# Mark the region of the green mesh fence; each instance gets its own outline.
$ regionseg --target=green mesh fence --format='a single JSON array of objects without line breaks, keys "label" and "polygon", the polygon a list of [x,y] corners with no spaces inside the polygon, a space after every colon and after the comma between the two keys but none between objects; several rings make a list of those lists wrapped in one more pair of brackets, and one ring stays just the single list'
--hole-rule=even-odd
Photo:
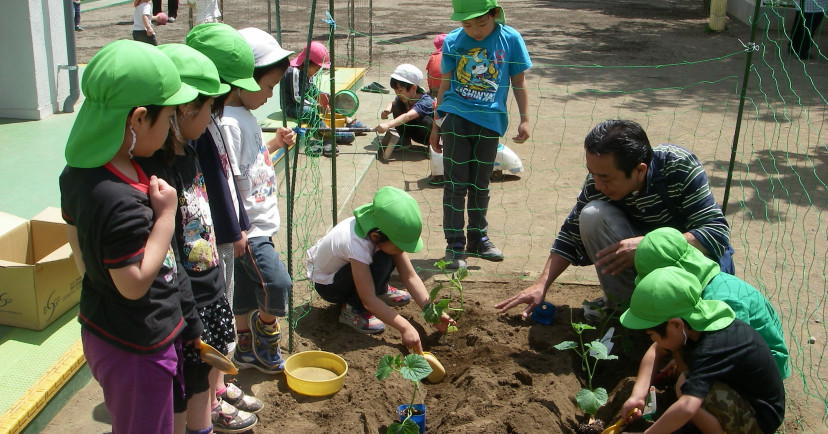
[{"label": "green mesh fence", "polygon": [[[756,26],[731,25],[736,31],[708,34],[698,16],[699,4],[640,2],[648,13],[623,15],[635,31],[605,38],[588,47],[572,45],[590,52],[592,57],[573,52],[572,61],[560,62],[551,54],[562,35],[549,35],[549,14],[604,11],[599,3],[532,5],[545,11],[518,14],[522,1],[500,1],[510,15],[523,18],[513,24],[525,37],[534,66],[527,72],[532,138],[524,144],[511,143],[519,117],[513,96],[509,97],[510,128],[501,142],[518,155],[524,171],[513,174],[507,171],[492,182],[488,233],[507,256],[502,264],[470,260],[474,275],[483,280],[533,282],[542,269],[561,223],[570,210],[586,175],[582,145],[584,136],[595,124],[609,118],[630,118],[643,125],[653,143],[674,143],[692,150],[704,164],[711,186],[731,225],[737,273],[769,298],[783,320],[793,373],[786,383],[788,402],[785,428],[815,433],[825,429],[828,368],[824,360],[828,334],[825,325],[827,235],[822,216],[826,202],[828,61],[824,29],[813,34],[812,59],[803,61],[787,53],[794,10],[779,3],[763,6],[755,17]],[[315,297],[305,275],[304,254],[336,221],[349,216],[353,207],[369,201],[376,190],[386,184],[404,188],[419,201],[423,215],[425,249],[412,259],[424,279],[436,274],[434,262],[443,255],[442,188],[428,184],[431,164],[426,148],[414,146],[395,151],[389,161],[377,161],[378,138],[370,135],[349,146],[339,146],[341,153],[336,159],[307,156],[302,141],[288,157],[293,200],[283,197],[282,206],[294,208],[283,213],[283,230],[279,231],[280,250],[288,258],[295,283],[291,329],[297,327]],[[360,86],[375,80],[388,88],[388,76],[399,63],[412,63],[424,70],[436,35],[457,25],[443,18],[444,30],[438,31],[393,19],[394,7],[376,8],[372,1],[336,2],[334,30],[325,21],[328,4],[295,0],[253,6],[254,1],[225,13],[225,21],[232,25],[234,12],[262,22],[250,24],[279,31],[283,47],[299,52],[309,39],[325,42],[334,53],[334,66],[364,68]],[[361,102],[356,117],[372,127],[394,95],[358,92]],[[658,55],[637,64],[599,61],[616,48],[631,44],[649,49],[661,47]],[[596,284],[594,269],[570,267],[558,281]],[[670,32],[696,33],[702,48],[670,45]],[[429,4],[429,15],[448,18],[451,5]],[[281,177],[283,192],[288,181]],[[279,11],[279,18],[266,18]]]}]

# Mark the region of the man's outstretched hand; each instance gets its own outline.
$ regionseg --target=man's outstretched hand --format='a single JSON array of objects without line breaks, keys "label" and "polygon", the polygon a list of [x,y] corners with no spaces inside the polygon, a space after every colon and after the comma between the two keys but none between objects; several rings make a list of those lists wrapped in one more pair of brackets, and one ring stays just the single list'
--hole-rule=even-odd
[{"label": "man's outstretched hand", "polygon": [[500,309],[499,313],[505,313],[513,307],[523,304],[527,305],[526,309],[522,312],[522,317],[525,319],[531,314],[533,310],[543,302],[545,297],[545,292],[544,285],[540,283],[536,283],[514,296],[495,305],[495,309]]}]

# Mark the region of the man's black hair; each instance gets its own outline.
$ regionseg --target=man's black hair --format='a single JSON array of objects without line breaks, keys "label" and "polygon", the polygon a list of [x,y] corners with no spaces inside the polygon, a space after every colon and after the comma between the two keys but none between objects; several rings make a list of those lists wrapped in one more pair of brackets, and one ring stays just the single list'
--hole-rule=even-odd
[{"label": "man's black hair", "polygon": [[616,167],[630,177],[632,172],[639,164],[643,163],[649,166],[653,155],[653,151],[646,133],[640,125],[633,121],[618,119],[611,119],[603,122],[594,127],[585,138],[584,145],[586,152],[596,155],[613,155]]}]

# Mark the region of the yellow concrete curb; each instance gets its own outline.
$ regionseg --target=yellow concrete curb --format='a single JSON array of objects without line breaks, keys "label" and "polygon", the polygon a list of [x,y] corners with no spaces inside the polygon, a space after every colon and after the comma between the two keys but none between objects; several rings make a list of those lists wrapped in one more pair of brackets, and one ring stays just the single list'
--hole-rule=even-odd
[{"label": "yellow concrete curb", "polygon": [[11,406],[0,418],[0,432],[15,434],[21,432],[36,416],[85,363],[83,352],[82,342],[79,338],[23,395],[20,399]]}]

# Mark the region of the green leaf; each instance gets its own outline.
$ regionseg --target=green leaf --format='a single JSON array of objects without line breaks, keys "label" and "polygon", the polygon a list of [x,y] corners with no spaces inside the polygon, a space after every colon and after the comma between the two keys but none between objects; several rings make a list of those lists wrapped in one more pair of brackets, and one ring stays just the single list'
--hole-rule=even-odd
[{"label": "green leaf", "polygon": [[592,357],[598,360],[613,360],[619,358],[614,355],[609,355],[607,348],[604,343],[600,342],[598,339],[592,342],[585,345],[590,352],[589,352]]},{"label": "green leaf", "polygon": [[438,283],[436,287],[432,289],[429,296],[429,300],[432,302],[436,301],[438,293],[442,290],[443,286],[443,284],[442,283]]},{"label": "green leaf", "polygon": [[460,267],[457,271],[455,275],[457,280],[462,280],[466,278],[469,274],[467,268],[465,267]]},{"label": "green leaf", "polygon": [[458,329],[457,327],[453,325],[449,325],[446,330],[446,333],[453,333],[458,331]]},{"label": "green leaf", "polygon": [[603,388],[598,388],[594,391],[585,388],[580,390],[576,396],[577,405],[585,412],[593,416],[595,415],[600,407],[606,404],[608,397],[606,390]]},{"label": "green leaf", "polygon": [[432,368],[422,355],[416,354],[410,354],[405,356],[404,361],[405,366],[400,369],[401,375],[406,379],[413,382],[418,382],[429,375],[432,371]]},{"label": "green leaf", "polygon": [[419,427],[414,421],[407,417],[402,423],[398,422],[395,422],[388,426],[386,433],[390,434],[419,434]]},{"label": "green leaf", "polygon": [[440,260],[434,264],[437,267],[442,271],[445,271],[446,267],[449,264],[444,260],[442,259]]},{"label": "green leaf", "polygon": [[393,365],[395,360],[394,356],[387,355],[382,357],[378,365],[377,371],[374,375],[377,379],[381,381],[388,377],[393,370]]},{"label": "green leaf", "polygon": [[577,347],[577,343],[573,341],[564,341],[554,346],[554,348],[563,351],[570,349],[572,349]]},{"label": "green leaf", "polygon": [[427,303],[423,308],[422,315],[426,322],[432,324],[436,324],[440,322],[440,318],[442,313],[437,311],[437,306],[432,303]]},{"label": "green leaf", "polygon": [[419,434],[419,427],[416,422],[414,422],[410,417],[405,420],[404,419],[403,425],[404,433],[407,434]]},{"label": "green leaf", "polygon": [[593,330],[597,329],[595,327],[588,324],[580,323],[572,323],[572,326],[578,334],[580,334],[585,330]]}]

